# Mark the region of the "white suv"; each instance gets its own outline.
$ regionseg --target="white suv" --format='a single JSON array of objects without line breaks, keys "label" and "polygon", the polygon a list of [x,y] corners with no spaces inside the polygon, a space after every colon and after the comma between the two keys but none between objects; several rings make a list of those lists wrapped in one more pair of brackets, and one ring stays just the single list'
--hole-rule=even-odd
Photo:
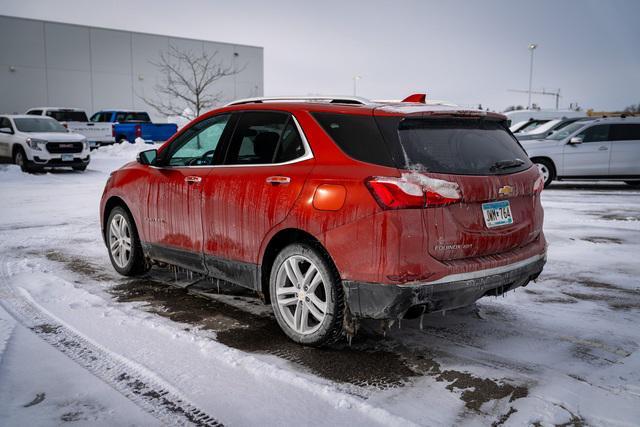
[{"label": "white suv", "polygon": [[539,168],[545,180],[545,187],[555,180],[571,179],[608,180],[619,180],[633,186],[640,186],[640,118],[626,117],[622,117],[577,121],[548,136],[544,139],[521,141],[530,158]]},{"label": "white suv", "polygon": [[82,171],[86,169],[90,161],[89,146],[84,136],[69,131],[57,121],[48,117],[40,117],[28,115],[0,115],[0,157],[7,157],[12,158],[14,163],[20,166],[23,171],[30,172],[45,168],[70,167],[76,170]]}]

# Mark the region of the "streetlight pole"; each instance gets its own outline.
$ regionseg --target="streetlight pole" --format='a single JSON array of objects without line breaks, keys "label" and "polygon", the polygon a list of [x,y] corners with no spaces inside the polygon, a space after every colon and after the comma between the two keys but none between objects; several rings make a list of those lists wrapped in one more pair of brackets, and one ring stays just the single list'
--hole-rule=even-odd
[{"label": "streetlight pole", "polygon": [[362,78],[360,77],[362,76],[356,75],[353,78],[353,95],[356,96],[357,94],[357,81]]},{"label": "streetlight pole", "polygon": [[532,43],[528,47],[530,51],[530,65],[529,84],[528,107],[526,108],[530,109],[531,107],[532,87],[533,65],[534,51],[537,47],[537,45]]}]

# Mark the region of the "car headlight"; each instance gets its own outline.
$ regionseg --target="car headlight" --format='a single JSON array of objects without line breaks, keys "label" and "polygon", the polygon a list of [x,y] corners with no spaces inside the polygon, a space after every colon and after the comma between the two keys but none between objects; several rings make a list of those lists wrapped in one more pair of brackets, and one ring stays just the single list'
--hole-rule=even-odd
[{"label": "car headlight", "polygon": [[26,140],[27,145],[33,150],[42,151],[47,141],[28,137]]}]

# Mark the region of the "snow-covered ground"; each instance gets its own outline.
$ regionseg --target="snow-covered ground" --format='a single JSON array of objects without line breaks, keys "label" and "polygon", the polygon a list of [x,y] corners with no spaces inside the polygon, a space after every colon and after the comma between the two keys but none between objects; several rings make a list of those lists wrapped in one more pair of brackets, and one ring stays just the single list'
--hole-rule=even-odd
[{"label": "snow-covered ground", "polygon": [[[224,286],[220,295],[216,284],[188,291],[166,285],[175,280],[172,272],[154,269],[142,280],[124,280],[113,271],[99,233],[98,202],[108,173],[133,158],[144,143],[99,149],[85,173],[59,172],[27,176],[11,165],[0,165],[0,425],[49,425],[67,422],[97,425],[215,424],[238,425],[527,425],[638,425],[640,412],[640,191],[616,184],[558,184],[542,192],[546,215],[545,230],[550,246],[548,264],[538,282],[499,298],[481,300],[474,308],[425,318],[422,330],[419,320],[405,320],[382,336],[374,322],[351,345],[321,350],[296,346],[283,338],[268,311],[244,291]],[[207,293],[212,299],[199,298],[196,294]]]}]

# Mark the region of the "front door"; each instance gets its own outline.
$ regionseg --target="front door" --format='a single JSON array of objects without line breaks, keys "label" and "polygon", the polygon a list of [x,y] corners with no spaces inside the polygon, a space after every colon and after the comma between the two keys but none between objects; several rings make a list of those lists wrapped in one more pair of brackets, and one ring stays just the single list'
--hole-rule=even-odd
[{"label": "front door", "polygon": [[565,144],[563,148],[563,176],[605,176],[609,174],[609,163],[611,148],[611,143],[609,140],[609,125],[593,125],[573,137],[582,138],[582,143],[578,144]]},{"label": "front door", "polygon": [[250,111],[237,114],[239,118],[229,144],[224,165],[214,167],[203,188],[203,207],[205,246],[205,260],[209,273],[244,286],[251,287],[256,286],[256,274],[260,247],[266,235],[278,224],[284,220],[295,202],[313,165],[312,153],[295,119],[290,114],[282,112]]},{"label": "front door", "polygon": [[195,124],[172,142],[160,160],[158,167],[150,167],[150,173],[147,212],[145,216],[147,243],[150,256],[155,259],[184,267],[193,271],[206,272],[203,261],[202,190],[219,154],[216,150],[219,146],[229,119],[229,115],[213,116]]}]

